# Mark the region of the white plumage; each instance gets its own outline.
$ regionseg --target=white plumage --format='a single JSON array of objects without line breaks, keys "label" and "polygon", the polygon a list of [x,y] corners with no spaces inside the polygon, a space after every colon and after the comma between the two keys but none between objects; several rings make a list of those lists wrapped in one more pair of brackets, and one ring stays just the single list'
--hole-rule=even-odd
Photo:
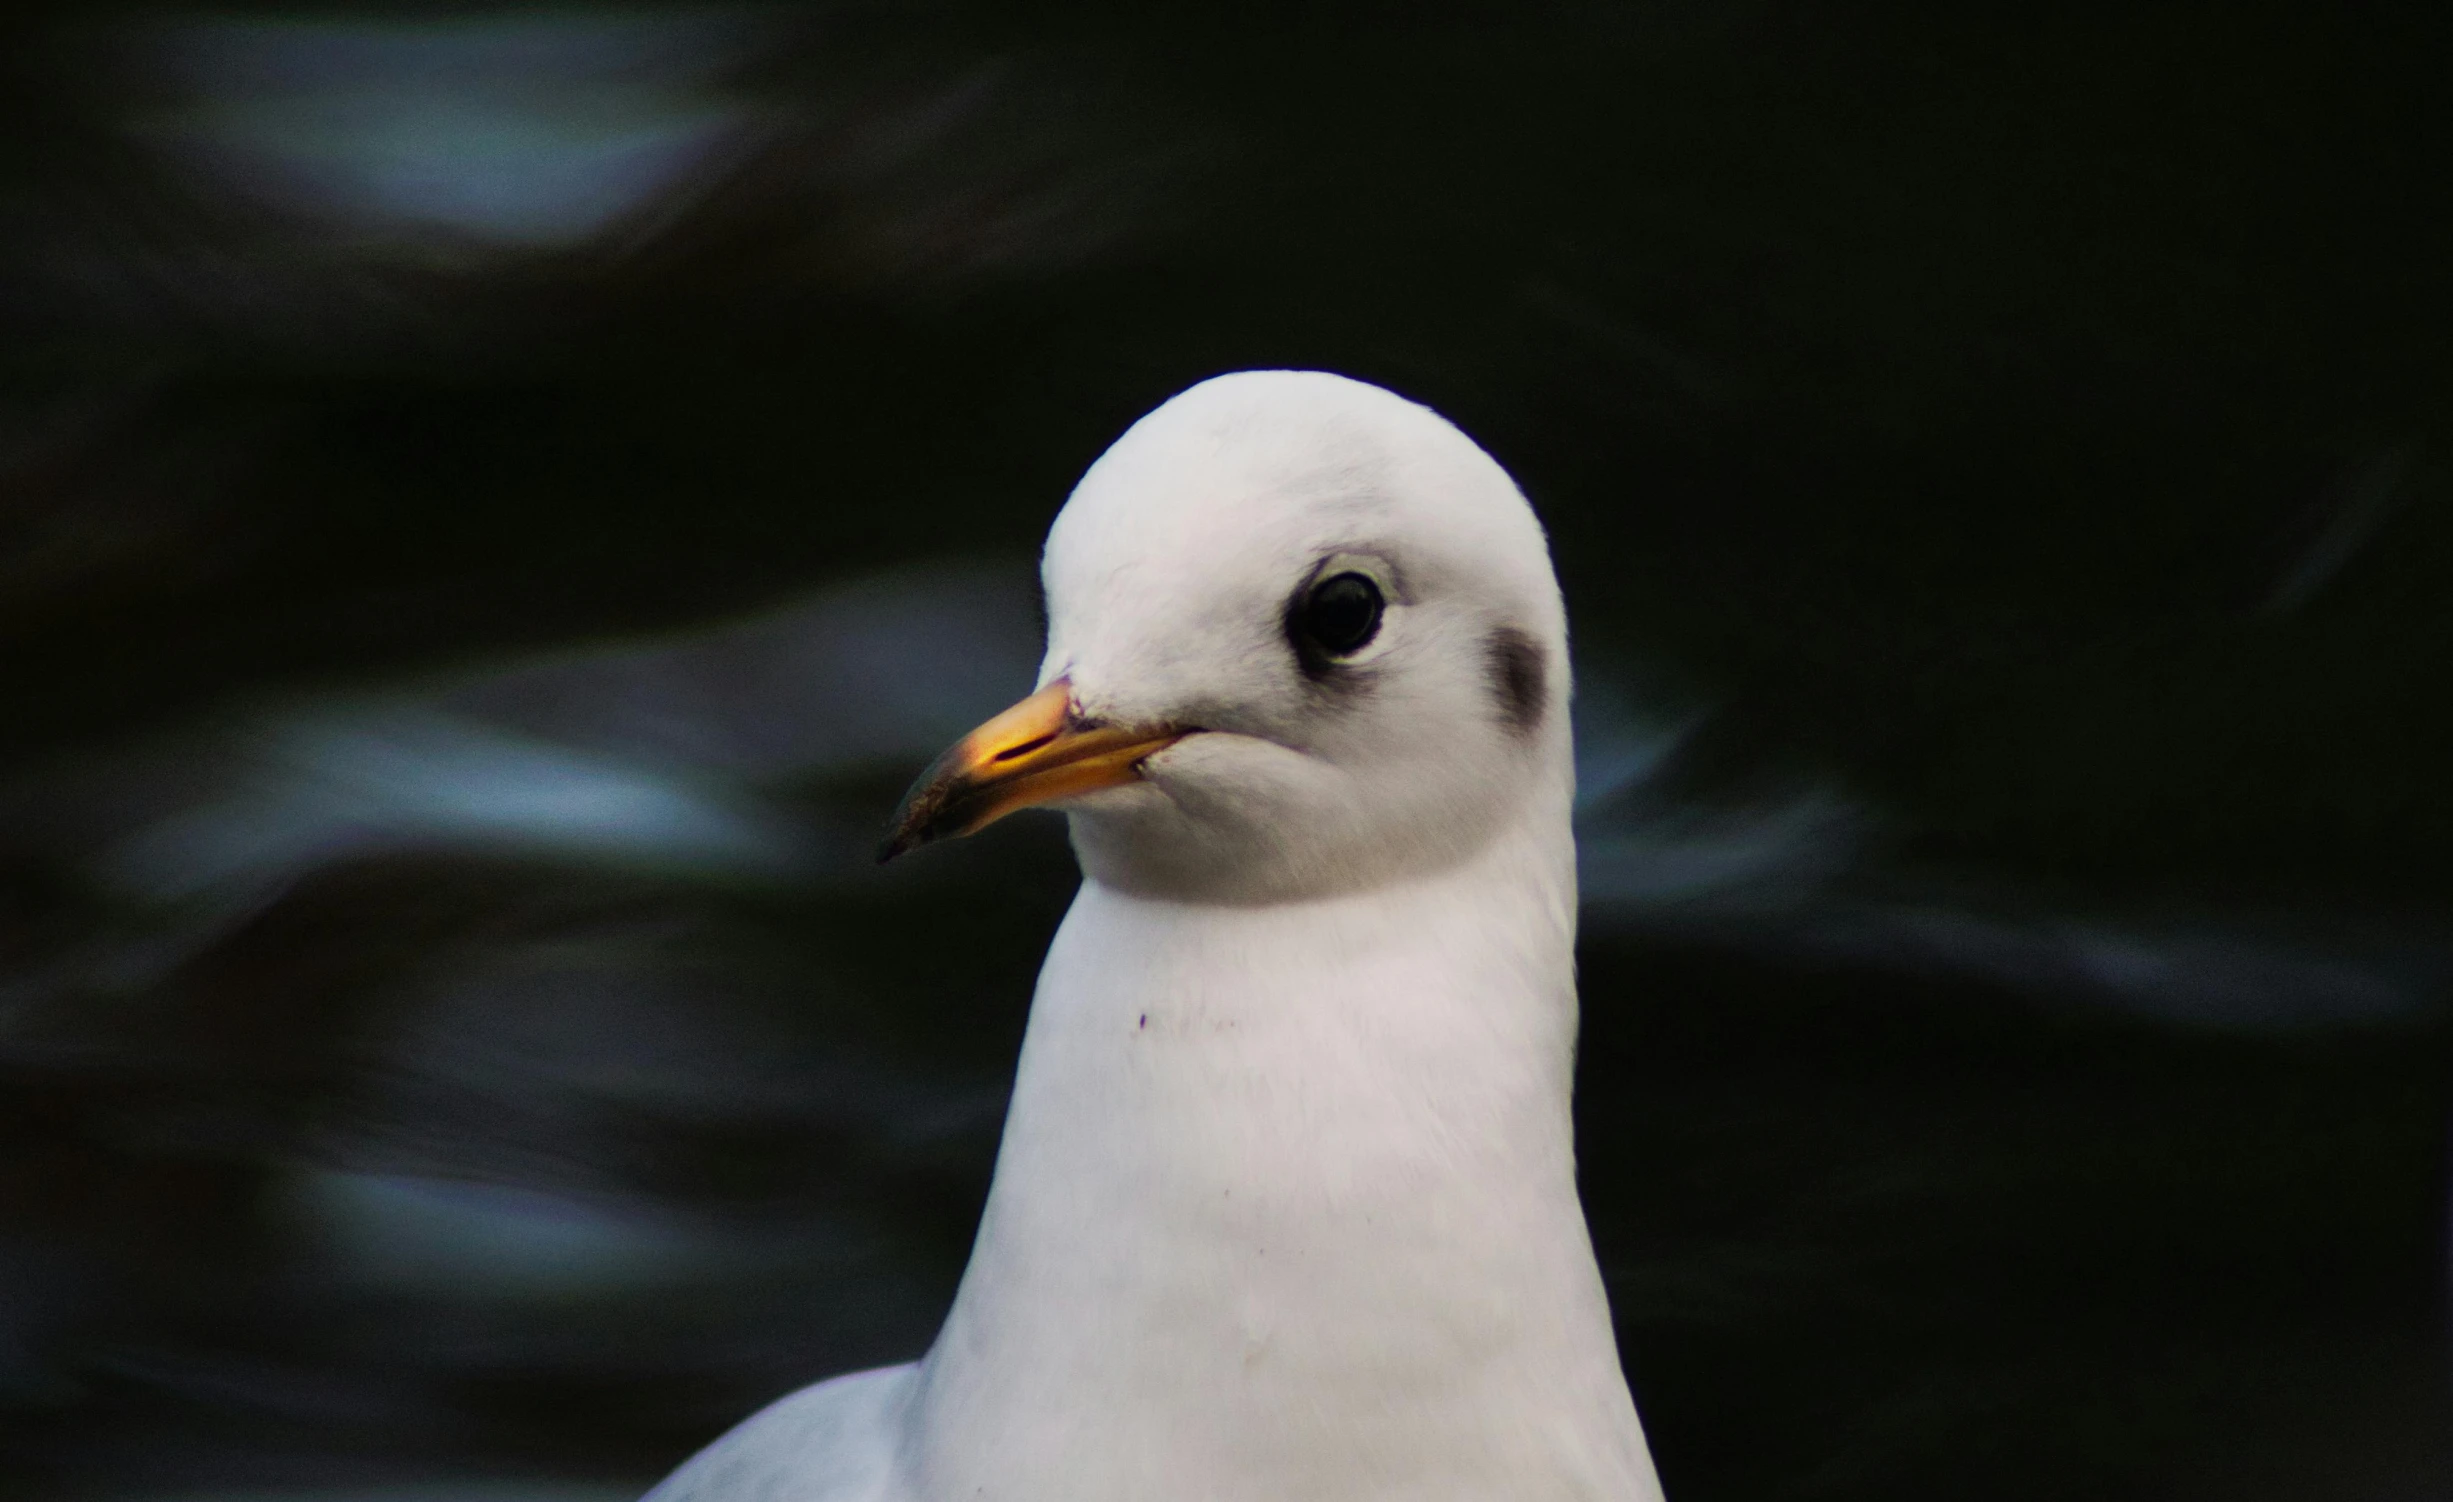
[{"label": "white plumage", "polygon": [[[1502,469],[1437,415],[1376,388],[1322,373],[1252,372],[1203,382],[1141,420],[1089,470],[1054,526],[1043,563],[1051,627],[1041,686],[1069,685],[1070,724],[1145,730],[1162,746],[1112,785],[1066,798],[1085,881],[1041,970],[990,1200],[953,1310],[923,1361],[810,1387],[754,1416],[659,1486],[650,1502],[1329,1502],[1658,1498],[1575,1189],[1570,1099],[1575,1031],[1572,788],[1564,616],[1539,525]],[[1305,592],[1351,572],[1386,601],[1368,642],[1330,654],[1305,638]]]}]

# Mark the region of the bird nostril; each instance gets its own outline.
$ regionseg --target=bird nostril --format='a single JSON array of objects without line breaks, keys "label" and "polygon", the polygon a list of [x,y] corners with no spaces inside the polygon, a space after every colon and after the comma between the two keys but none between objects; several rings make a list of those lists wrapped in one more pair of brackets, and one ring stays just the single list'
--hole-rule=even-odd
[{"label": "bird nostril", "polygon": [[998,751],[989,759],[994,763],[1006,762],[1042,748],[1051,742],[1056,738],[1054,734],[1048,734]]}]

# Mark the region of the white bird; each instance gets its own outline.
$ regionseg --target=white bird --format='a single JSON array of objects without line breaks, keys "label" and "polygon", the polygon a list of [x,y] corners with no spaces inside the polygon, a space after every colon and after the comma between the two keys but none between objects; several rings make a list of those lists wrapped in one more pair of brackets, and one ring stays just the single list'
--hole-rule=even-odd
[{"label": "white bird", "polygon": [[1565,617],[1540,524],[1502,467],[1431,410],[1328,373],[1269,371],[1220,376],[1184,392],[1139,421],[1089,469],[1053,526],[1043,559],[1050,632],[1037,693],[969,735],[923,774],[896,821],[886,856],[1035,804],[1062,803],[1085,878],[1040,973],[990,1196],[952,1312],[922,1361],[820,1382],[757,1413],[658,1486],[650,1502],[1408,1502],[1659,1498],[1576,1190],[1570,1107],[1575,1040],[1573,787]]}]

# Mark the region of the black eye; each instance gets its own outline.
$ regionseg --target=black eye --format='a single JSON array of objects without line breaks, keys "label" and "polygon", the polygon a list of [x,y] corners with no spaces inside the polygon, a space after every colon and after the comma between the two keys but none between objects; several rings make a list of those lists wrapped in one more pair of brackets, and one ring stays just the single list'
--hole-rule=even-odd
[{"label": "black eye", "polygon": [[1330,659],[1350,655],[1369,643],[1379,631],[1385,603],[1380,589],[1366,574],[1347,572],[1331,576],[1312,587],[1295,612],[1294,624],[1298,637],[1297,646]]}]

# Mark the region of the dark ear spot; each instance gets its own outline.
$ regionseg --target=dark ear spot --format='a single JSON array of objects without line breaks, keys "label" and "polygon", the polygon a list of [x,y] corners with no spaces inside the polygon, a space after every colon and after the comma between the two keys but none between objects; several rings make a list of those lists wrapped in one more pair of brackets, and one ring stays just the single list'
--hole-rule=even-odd
[{"label": "dark ear spot", "polygon": [[1546,706],[1546,665],[1541,647],[1525,633],[1513,627],[1503,627],[1494,632],[1486,649],[1493,692],[1503,721],[1518,735],[1529,735],[1539,726]]}]

